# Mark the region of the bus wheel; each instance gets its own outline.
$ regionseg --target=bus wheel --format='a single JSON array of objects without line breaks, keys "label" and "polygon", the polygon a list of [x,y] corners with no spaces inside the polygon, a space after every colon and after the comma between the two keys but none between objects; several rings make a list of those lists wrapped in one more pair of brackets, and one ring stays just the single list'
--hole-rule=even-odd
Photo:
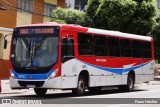
[{"label": "bus wheel", "polygon": [[47,90],[46,88],[34,88],[34,92],[39,96],[44,96],[46,94]]},{"label": "bus wheel", "polygon": [[128,77],[127,81],[127,85],[118,86],[120,87],[118,88],[122,91],[127,91],[128,92],[133,91],[134,87],[135,80],[133,74],[129,74]]},{"label": "bus wheel", "polygon": [[96,93],[101,92],[102,87],[88,87],[88,90],[92,93]]},{"label": "bus wheel", "polygon": [[80,76],[78,80],[77,88],[72,90],[72,93],[78,96],[81,96],[85,94],[86,82],[84,76]]}]

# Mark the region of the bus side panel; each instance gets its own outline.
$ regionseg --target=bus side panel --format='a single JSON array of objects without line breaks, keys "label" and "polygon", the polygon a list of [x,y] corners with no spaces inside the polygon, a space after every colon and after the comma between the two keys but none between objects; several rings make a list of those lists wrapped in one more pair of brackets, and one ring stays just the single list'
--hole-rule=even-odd
[{"label": "bus side panel", "polygon": [[[116,69],[118,70],[114,69],[116,70],[113,72],[108,72],[107,81],[107,85],[121,85],[121,79],[122,77],[121,72],[123,71]],[[121,66],[121,58],[107,58],[107,67],[111,68],[120,68]]]},{"label": "bus side panel", "polygon": [[144,63],[143,70],[143,75],[140,75],[140,79],[141,77],[140,83],[149,81],[154,79],[154,63],[155,63],[153,59],[152,61],[148,59],[143,59],[143,65]]},{"label": "bus side panel", "polygon": [[89,84],[89,87],[102,86],[106,86],[107,84],[107,77],[108,71],[104,69],[106,67],[104,66],[98,66],[97,63],[101,63],[101,64],[103,63],[105,66],[106,62],[100,62],[98,61],[99,62],[95,61],[98,59],[99,60],[100,58],[83,56],[79,56],[77,60],[77,75],[78,75],[83,72],[86,71],[89,73],[89,82],[88,80]]},{"label": "bus side panel", "polygon": [[58,89],[62,88],[61,85],[61,77],[55,77],[57,78],[46,80],[45,79],[45,84],[40,88],[54,88]]},{"label": "bus side panel", "polygon": [[77,63],[75,58],[70,60],[69,60],[66,62],[62,64],[62,88],[76,88],[77,86],[77,78],[76,74],[77,68],[77,64],[75,63]]}]

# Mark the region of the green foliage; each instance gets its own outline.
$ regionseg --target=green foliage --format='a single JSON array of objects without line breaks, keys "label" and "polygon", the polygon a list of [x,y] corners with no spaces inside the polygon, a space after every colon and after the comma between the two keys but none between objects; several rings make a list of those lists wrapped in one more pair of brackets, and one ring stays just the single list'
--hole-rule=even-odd
[{"label": "green foliage", "polygon": [[90,20],[85,22],[91,27],[94,27],[98,24],[99,20],[97,20],[96,14],[98,7],[99,9],[100,1],[98,0],[88,0],[88,4],[85,8],[86,12],[86,17],[87,15]]},{"label": "green foliage", "polygon": [[85,17],[85,13],[77,10],[66,9],[58,8],[54,10],[53,10],[51,22],[52,21],[59,23],[75,24],[82,25],[83,24],[85,19],[87,19]]},{"label": "green foliage", "polygon": [[88,3],[88,5],[86,7],[86,14],[90,19],[92,22],[92,23],[88,25],[90,26],[103,29],[116,30],[124,32],[137,34],[146,35],[150,33],[153,29],[155,27],[156,21],[154,18],[156,16],[157,12],[157,7],[155,1],[156,0],[89,0]]},{"label": "green foliage", "polygon": [[154,40],[155,50],[155,59],[159,60],[160,62],[160,12],[159,14],[156,18],[157,24],[153,31],[152,30],[152,35]]},{"label": "green foliage", "polygon": [[128,23],[129,19],[133,16],[135,9],[135,7],[136,3],[131,0],[101,0],[101,3],[96,13],[97,21],[99,18],[99,24],[98,26],[103,29],[105,29],[116,30],[121,31],[121,30],[126,23]]}]

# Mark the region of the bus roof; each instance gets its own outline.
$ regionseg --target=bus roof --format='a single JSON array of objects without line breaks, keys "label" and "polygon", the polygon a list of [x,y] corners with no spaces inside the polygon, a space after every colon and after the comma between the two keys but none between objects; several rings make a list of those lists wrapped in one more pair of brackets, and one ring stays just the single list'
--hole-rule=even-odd
[{"label": "bus roof", "polygon": [[152,37],[139,35],[126,33],[120,32],[119,31],[105,30],[93,28],[90,28],[77,25],[67,24],[59,24],[52,22],[47,22],[49,23],[34,24],[19,26],[16,27],[24,27],[39,26],[59,26],[64,30],[69,30],[82,32],[87,33],[91,33],[104,35],[108,35],[116,37],[120,37],[134,39],[142,40],[151,41],[152,39]]}]

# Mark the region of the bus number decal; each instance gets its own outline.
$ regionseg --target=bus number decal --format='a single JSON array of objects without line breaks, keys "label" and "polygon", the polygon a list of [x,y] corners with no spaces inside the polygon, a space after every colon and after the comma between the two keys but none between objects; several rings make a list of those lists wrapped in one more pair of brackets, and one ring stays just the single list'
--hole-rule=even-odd
[{"label": "bus number decal", "polygon": [[82,65],[82,68],[87,68],[87,66],[86,65]]}]

